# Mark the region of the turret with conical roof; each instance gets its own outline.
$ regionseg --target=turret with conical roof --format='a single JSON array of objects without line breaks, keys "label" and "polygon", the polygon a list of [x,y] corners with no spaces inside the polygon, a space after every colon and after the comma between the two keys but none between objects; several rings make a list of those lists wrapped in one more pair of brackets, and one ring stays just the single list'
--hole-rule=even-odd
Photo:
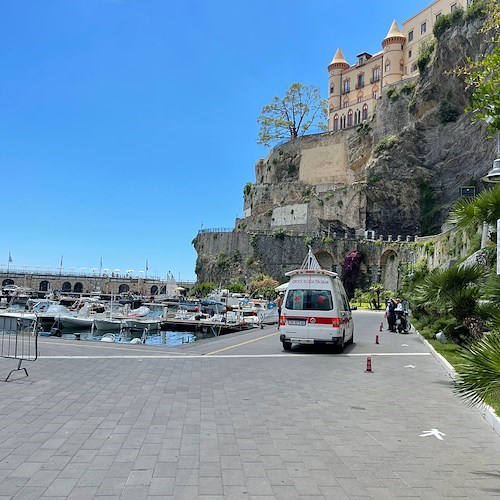
[{"label": "turret with conical roof", "polygon": [[328,119],[329,123],[329,130],[333,130],[333,115],[330,111],[340,107],[341,89],[342,72],[350,67],[349,63],[345,59],[339,46],[332,60],[328,65],[329,79],[329,94],[328,101],[329,115]]},{"label": "turret with conical roof", "polygon": [[382,85],[383,87],[399,81],[403,78],[404,70],[404,45],[406,41],[406,38],[401,31],[395,19],[382,43],[383,51],[383,80]]}]

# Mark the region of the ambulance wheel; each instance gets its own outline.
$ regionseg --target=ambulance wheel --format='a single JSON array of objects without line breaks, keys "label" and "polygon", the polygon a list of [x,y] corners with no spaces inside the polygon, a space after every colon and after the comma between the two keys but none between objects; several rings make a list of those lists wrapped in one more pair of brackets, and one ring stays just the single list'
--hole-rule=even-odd
[{"label": "ambulance wheel", "polygon": [[283,347],[283,350],[287,351],[291,351],[292,345],[292,343],[291,342],[287,342],[283,341],[282,343]]},{"label": "ambulance wheel", "polygon": [[345,341],[345,334],[344,334],[342,339],[342,343],[341,344],[337,346],[336,351],[338,354],[343,353],[344,349]]}]

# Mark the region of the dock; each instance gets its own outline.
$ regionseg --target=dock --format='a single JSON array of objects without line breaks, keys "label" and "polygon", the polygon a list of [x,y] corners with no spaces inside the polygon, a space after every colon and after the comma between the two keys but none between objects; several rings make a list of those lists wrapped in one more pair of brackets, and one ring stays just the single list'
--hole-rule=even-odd
[{"label": "dock", "polygon": [[213,336],[217,336],[255,328],[256,326],[245,322],[235,323],[229,323],[210,321],[193,320],[171,319],[163,319],[160,323],[160,331],[184,331],[197,333],[212,334]]}]

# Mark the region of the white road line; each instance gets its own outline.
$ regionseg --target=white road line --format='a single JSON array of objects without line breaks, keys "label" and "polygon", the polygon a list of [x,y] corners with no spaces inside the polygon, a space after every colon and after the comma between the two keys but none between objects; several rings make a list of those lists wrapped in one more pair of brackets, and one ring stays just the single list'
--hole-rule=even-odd
[{"label": "white road line", "polygon": [[210,359],[215,358],[219,359],[234,358],[294,358],[299,359],[305,357],[309,357],[326,356],[334,358],[342,357],[389,356],[430,356],[432,353],[419,352],[417,353],[399,353],[353,354],[338,354],[332,357],[331,354],[323,355],[315,353],[313,354],[298,354],[294,353],[272,354],[238,355],[234,354],[222,355],[182,355],[174,355],[170,354],[160,355],[70,355],[46,355],[38,356],[38,359]]}]

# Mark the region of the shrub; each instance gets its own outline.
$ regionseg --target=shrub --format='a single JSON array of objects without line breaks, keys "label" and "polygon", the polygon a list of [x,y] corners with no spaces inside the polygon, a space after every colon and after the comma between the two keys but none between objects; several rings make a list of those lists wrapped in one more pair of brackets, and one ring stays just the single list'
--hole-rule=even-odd
[{"label": "shrub", "polygon": [[276,228],[273,233],[273,235],[275,238],[283,240],[286,234],[284,228]]},{"label": "shrub", "polygon": [[309,236],[308,236],[304,238],[304,242],[306,246],[311,246],[313,242],[314,238]]},{"label": "shrub", "polygon": [[289,164],[288,167],[287,172],[288,170],[288,175],[293,175],[296,171],[297,169],[295,165],[293,164]]},{"label": "shrub", "polygon": [[246,196],[250,195],[250,194],[252,190],[252,183],[248,181],[244,187],[244,195]]},{"label": "shrub", "polygon": [[399,98],[399,94],[397,93],[397,89],[394,87],[392,87],[388,89],[386,93],[387,97],[392,101],[394,101],[398,99]]},{"label": "shrub", "polygon": [[422,42],[419,47],[419,56],[417,60],[417,65],[420,72],[424,72],[427,66],[434,51],[435,47],[435,39]]},{"label": "shrub", "polygon": [[395,136],[389,136],[380,141],[378,145],[374,148],[374,153],[378,153],[382,151],[391,149],[397,142],[397,137]]},{"label": "shrub", "polygon": [[441,15],[436,21],[433,29],[433,33],[436,39],[439,40],[444,33],[452,26],[451,14],[447,14],[445,15]]},{"label": "shrub", "polygon": [[488,0],[474,0],[468,7],[464,15],[464,19],[467,21],[471,21],[479,17],[484,16],[487,12]]}]

